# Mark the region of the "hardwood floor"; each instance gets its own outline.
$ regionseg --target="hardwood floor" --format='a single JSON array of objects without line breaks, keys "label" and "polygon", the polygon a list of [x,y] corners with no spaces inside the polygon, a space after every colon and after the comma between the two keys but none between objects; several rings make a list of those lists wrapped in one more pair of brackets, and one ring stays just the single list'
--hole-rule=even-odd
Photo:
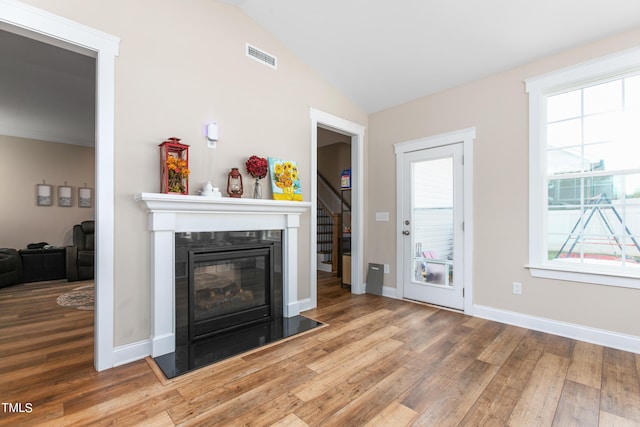
[{"label": "hardwood floor", "polygon": [[81,285],[63,282],[26,284],[0,289],[0,425],[58,425],[243,426],[319,426],[422,426],[505,426],[615,426],[640,425],[640,355],[466,316],[427,306],[370,295],[353,296],[328,274],[319,277],[318,309],[302,313],[330,325],[293,339],[198,370],[171,381],[160,380],[150,361],[140,361],[99,373],[93,369],[93,312],[57,306],[56,296]]}]

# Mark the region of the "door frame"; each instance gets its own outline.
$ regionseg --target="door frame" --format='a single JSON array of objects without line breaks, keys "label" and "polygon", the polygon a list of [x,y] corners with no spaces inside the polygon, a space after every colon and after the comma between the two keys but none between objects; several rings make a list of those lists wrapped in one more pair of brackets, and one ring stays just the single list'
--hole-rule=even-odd
[{"label": "door frame", "polygon": [[118,54],[120,39],[108,34],[15,0],[0,0],[0,28],[27,37],[45,42],[96,58],[96,135],[95,160],[96,164],[95,199],[96,238],[95,245],[96,260],[95,271],[95,283],[94,366],[99,371],[115,366],[114,347],[114,162],[115,58]]},{"label": "door frame", "polygon": [[473,143],[477,132],[474,127],[394,144],[394,150],[396,157],[396,273],[397,298],[404,299],[404,273],[403,264],[404,260],[403,249],[403,218],[404,194],[403,187],[404,165],[403,157],[405,153],[429,149],[457,143],[463,143],[463,175],[464,195],[463,199],[464,243],[463,257],[464,261],[463,269],[464,313],[468,315],[473,314],[473,221]]},{"label": "door frame", "polygon": [[301,310],[317,307],[317,259],[316,255],[317,249],[317,128],[319,127],[334,131],[351,137],[352,220],[352,232],[351,255],[352,264],[351,275],[351,292],[355,294],[365,294],[364,271],[364,140],[365,127],[319,110],[310,107],[311,129],[311,193],[310,248],[310,295],[309,306],[302,306]]}]

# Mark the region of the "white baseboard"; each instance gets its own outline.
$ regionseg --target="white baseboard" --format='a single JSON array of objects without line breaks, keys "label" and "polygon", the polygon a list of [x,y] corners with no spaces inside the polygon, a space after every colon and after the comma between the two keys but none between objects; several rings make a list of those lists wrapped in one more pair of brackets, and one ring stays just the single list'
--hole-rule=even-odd
[{"label": "white baseboard", "polygon": [[[476,317],[547,333],[640,354],[640,337],[564,322],[524,314],[480,305],[474,305],[472,314]],[[143,359],[152,354],[152,343],[150,339],[116,347],[113,355],[114,367]],[[311,303],[311,298],[297,301],[300,312],[314,308]],[[383,287],[383,296],[391,298],[398,299],[396,288]]]},{"label": "white baseboard", "polygon": [[315,308],[316,307],[312,305],[311,300],[310,298],[305,298],[307,299],[299,300],[298,303],[299,311],[301,312]]},{"label": "white baseboard", "polygon": [[395,299],[399,299],[398,295],[398,291],[397,288],[385,286],[383,286],[382,293],[383,296]]},{"label": "white baseboard", "polygon": [[480,305],[473,305],[473,312],[474,316],[507,324],[587,342],[617,349],[640,354],[640,337],[575,324],[508,311]]},{"label": "white baseboard", "polygon": [[323,263],[320,261],[318,261],[317,266],[317,270],[320,271],[331,273],[332,271],[332,265]]},{"label": "white baseboard", "polygon": [[122,365],[139,360],[151,355],[152,343],[150,339],[113,348],[114,350],[113,355],[114,367]]}]

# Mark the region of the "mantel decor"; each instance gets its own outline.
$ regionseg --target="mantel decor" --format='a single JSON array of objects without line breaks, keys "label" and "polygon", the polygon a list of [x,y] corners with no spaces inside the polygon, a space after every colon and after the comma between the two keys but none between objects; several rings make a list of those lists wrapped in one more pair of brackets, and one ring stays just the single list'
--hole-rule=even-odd
[{"label": "mantel decor", "polygon": [[276,200],[302,201],[302,195],[298,171],[297,163],[293,161],[284,160],[268,157],[269,170],[272,180],[272,185],[273,199]]},{"label": "mantel decor", "polygon": [[173,137],[160,144],[161,188],[161,193],[171,193],[188,195],[188,179],[190,172],[188,165],[189,158],[188,154],[189,146],[181,143],[179,138]]},{"label": "mantel decor", "polygon": [[261,179],[267,176],[269,169],[268,163],[267,159],[252,155],[247,161],[245,165],[247,171],[255,180],[254,192],[253,197],[256,199],[262,199],[262,188],[260,182]]},{"label": "mantel decor", "polygon": [[238,169],[239,168],[232,168],[228,174],[227,181],[227,192],[230,197],[235,198],[240,198],[243,193],[243,188],[242,177]]}]

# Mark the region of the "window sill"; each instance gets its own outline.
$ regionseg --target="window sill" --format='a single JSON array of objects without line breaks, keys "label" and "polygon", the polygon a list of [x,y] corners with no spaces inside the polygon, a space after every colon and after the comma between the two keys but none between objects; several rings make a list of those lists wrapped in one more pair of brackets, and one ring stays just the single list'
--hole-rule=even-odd
[{"label": "window sill", "polygon": [[608,272],[579,271],[570,269],[565,266],[538,266],[528,265],[524,267],[529,269],[532,277],[578,282],[618,287],[640,289],[640,276],[626,275]]}]

